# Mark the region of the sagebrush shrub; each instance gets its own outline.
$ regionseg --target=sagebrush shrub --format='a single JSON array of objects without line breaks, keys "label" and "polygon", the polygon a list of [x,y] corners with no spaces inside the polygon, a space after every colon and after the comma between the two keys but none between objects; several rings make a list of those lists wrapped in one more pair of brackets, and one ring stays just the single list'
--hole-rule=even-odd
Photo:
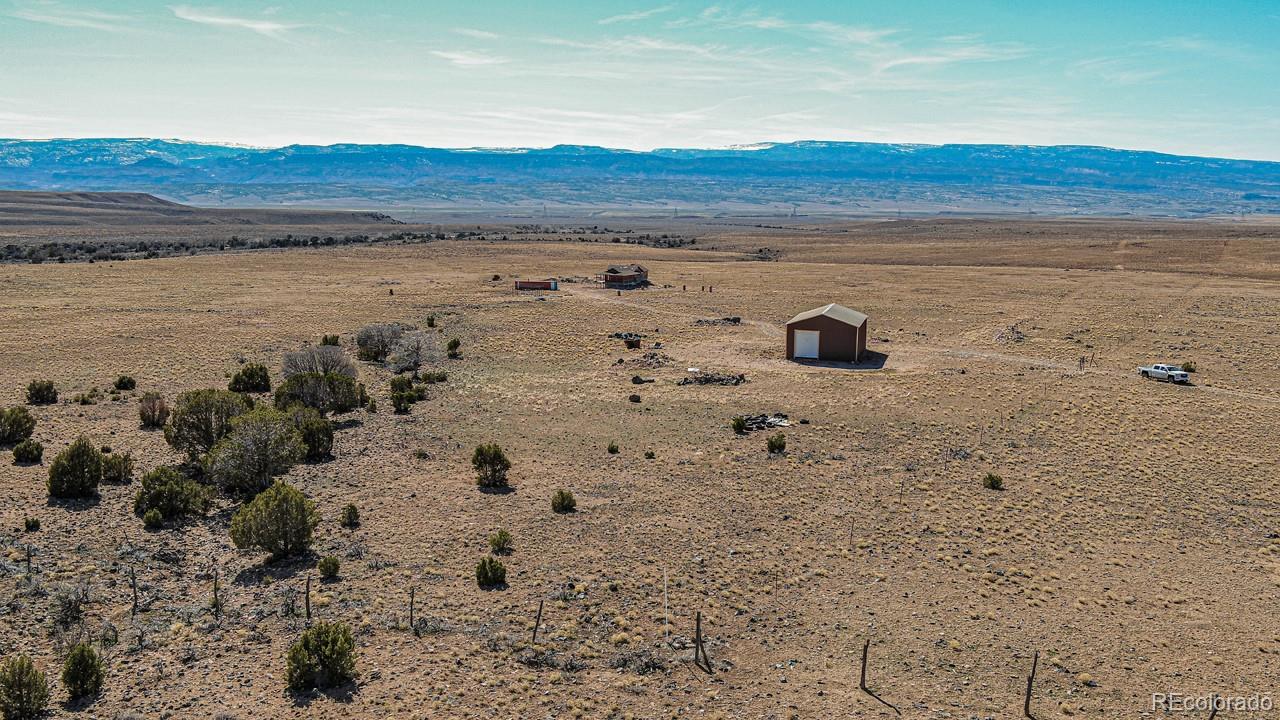
[{"label": "sagebrush shrub", "polygon": [[362,328],[357,332],[356,339],[359,360],[381,362],[385,361],[395,343],[404,333],[404,328],[397,324],[372,324]]},{"label": "sagebrush shrub", "polygon": [[10,656],[0,666],[0,709],[7,720],[27,720],[43,715],[48,705],[49,694],[47,681],[44,674],[35,667],[29,657],[20,654]]},{"label": "sagebrush shrub", "polygon": [[447,344],[447,355],[451,358],[458,358],[460,355],[460,349],[461,341],[457,338],[451,338]]},{"label": "sagebrush shrub", "polygon": [[102,477],[103,455],[87,438],[82,436],[57,455],[49,467],[48,492],[51,497],[64,499],[85,498],[96,496]]},{"label": "sagebrush shrub", "polygon": [[320,344],[324,346],[338,346],[340,341],[339,335],[333,334],[326,334],[322,336]]},{"label": "sagebrush shrub", "polygon": [[157,530],[163,527],[165,520],[164,515],[158,510],[152,509],[145,512],[142,517],[145,528],[151,530]]},{"label": "sagebrush shrub", "polygon": [[511,553],[514,548],[513,536],[506,529],[500,529],[489,537],[488,541],[492,552],[496,555],[506,555]]},{"label": "sagebrush shrub", "polygon": [[139,416],[142,427],[147,428],[158,428],[164,426],[170,415],[170,410],[168,404],[158,392],[146,392],[139,400]]},{"label": "sagebrush shrub", "polygon": [[990,472],[984,476],[982,483],[984,488],[991,490],[1002,490],[1005,485],[1001,476]]},{"label": "sagebrush shrub", "polygon": [[158,512],[162,519],[172,520],[191,515],[202,514],[208,510],[212,500],[210,491],[207,487],[187,477],[171,467],[159,467],[145,474],[141,480],[141,488],[135,498],[134,507],[135,514],[145,516],[152,511]]},{"label": "sagebrush shrub", "polygon": [[26,532],[34,532],[39,531],[41,524],[39,518],[31,517],[24,518],[24,528]]},{"label": "sagebrush shrub", "polygon": [[193,461],[208,452],[231,430],[233,419],[252,409],[252,403],[246,396],[237,392],[208,389],[183,392],[178,396],[168,424],[165,428],[165,439],[173,448],[186,452]]},{"label": "sagebrush shrub", "polygon": [[737,416],[731,419],[731,426],[735,433],[740,434],[744,434],[746,431],[746,418],[742,416]]},{"label": "sagebrush shrub", "polygon": [[322,345],[284,354],[282,373],[286,379],[298,374],[313,373],[322,375],[329,374],[342,375],[353,379],[357,378],[357,369],[345,351],[336,345]]},{"label": "sagebrush shrub", "polygon": [[28,384],[26,393],[28,404],[37,405],[53,404],[57,402],[58,393],[52,381],[46,380],[33,380]]},{"label": "sagebrush shrub", "polygon": [[391,371],[399,373],[409,371],[417,371],[435,352],[435,336],[420,332],[415,332],[404,335],[397,340],[387,357],[387,366]]},{"label": "sagebrush shrub", "polygon": [[340,523],[344,528],[352,529],[360,526],[361,521],[358,509],[354,504],[348,504],[342,510],[340,518]]},{"label": "sagebrush shrub", "polygon": [[570,491],[563,489],[559,489],[554,492],[551,501],[551,506],[554,512],[559,513],[567,513],[576,511],[576,499]]},{"label": "sagebrush shrub", "polygon": [[73,700],[94,696],[101,691],[105,675],[102,661],[90,643],[82,642],[76,644],[67,656],[61,677],[62,683]]},{"label": "sagebrush shrub", "polygon": [[472,459],[472,463],[477,475],[477,484],[483,488],[504,488],[508,486],[507,473],[512,465],[499,445],[495,443],[486,443],[476,447]]},{"label": "sagebrush shrub", "polygon": [[363,394],[363,386],[358,384],[350,377],[338,374],[301,373],[290,377],[276,390],[274,402],[277,409],[286,409],[293,405],[298,404],[313,408],[323,414],[347,412],[361,406],[367,398]]},{"label": "sagebrush shrub", "polygon": [[264,365],[256,363],[249,363],[240,368],[231,379],[228,385],[228,391],[242,393],[263,393],[270,392],[271,386],[269,371]]},{"label": "sagebrush shrub", "polygon": [[101,392],[97,387],[93,387],[88,392],[80,393],[74,396],[73,401],[78,404],[83,405],[95,405],[101,398]]},{"label": "sagebrush shrub", "polygon": [[113,386],[117,391],[133,391],[136,387],[136,381],[132,376],[126,375],[120,375],[115,379]]},{"label": "sagebrush shrub", "polygon": [[63,584],[54,589],[51,613],[51,619],[56,629],[66,630],[83,621],[86,607],[88,603],[89,588],[88,584]]},{"label": "sagebrush shrub", "polygon": [[128,452],[117,454],[104,454],[102,461],[102,481],[111,484],[126,484],[132,480],[134,464],[131,456]]},{"label": "sagebrush shrub", "polygon": [[11,445],[19,443],[31,437],[37,424],[36,419],[26,407],[19,406],[0,410],[0,445]]},{"label": "sagebrush shrub", "polygon": [[423,382],[427,384],[445,383],[448,377],[447,372],[443,371],[428,371],[420,375]]},{"label": "sagebrush shrub", "polygon": [[767,449],[770,454],[779,454],[785,452],[787,443],[786,436],[780,432],[767,438]]},{"label": "sagebrush shrub", "polygon": [[618,454],[620,450],[618,444],[615,442],[611,441],[606,449],[609,454]]},{"label": "sagebrush shrub", "polygon": [[408,413],[411,407],[417,400],[417,394],[410,392],[395,392],[390,397],[394,413],[403,414]]},{"label": "sagebrush shrub", "polygon": [[314,503],[306,498],[299,490],[283,482],[277,482],[239,510],[232,518],[230,530],[231,539],[238,549],[256,548],[269,552],[273,560],[300,555],[310,547],[314,530],[319,521]]},{"label": "sagebrush shrub", "polygon": [[482,588],[496,587],[505,584],[506,574],[505,564],[493,557],[486,556],[480,560],[476,568],[476,577],[478,586]]},{"label": "sagebrush shrub", "polygon": [[317,568],[323,580],[332,580],[338,577],[340,566],[340,562],[338,558],[334,556],[325,556],[318,561]]},{"label": "sagebrush shrub", "polygon": [[202,465],[209,479],[227,492],[254,493],[269,487],[273,477],[284,473],[306,456],[308,450],[291,416],[263,405],[232,419],[230,432],[209,451],[202,461]]},{"label": "sagebrush shrub", "polygon": [[349,627],[342,623],[331,623],[321,621],[306,630],[290,648],[286,657],[286,681],[291,692],[298,693],[313,689],[322,689],[338,687],[354,680],[356,676],[355,666],[356,658],[354,638]]},{"label": "sagebrush shrub", "polygon": [[315,409],[300,405],[293,405],[287,411],[306,448],[305,459],[313,461],[324,459],[331,455],[334,437],[333,423],[324,417]]},{"label": "sagebrush shrub", "polygon": [[390,379],[390,390],[392,394],[401,393],[409,393],[414,391],[412,379],[406,376],[396,376]]}]

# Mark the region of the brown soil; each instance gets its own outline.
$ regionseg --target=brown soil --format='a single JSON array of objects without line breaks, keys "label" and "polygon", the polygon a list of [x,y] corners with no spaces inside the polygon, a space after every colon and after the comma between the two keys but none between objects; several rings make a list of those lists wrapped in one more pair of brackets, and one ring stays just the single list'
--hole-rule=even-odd
[{"label": "brown soil", "polygon": [[[1243,694],[1272,691],[1280,669],[1280,503],[1274,433],[1280,416],[1280,312],[1275,225],[1183,224],[1096,222],[1061,225],[944,221],[874,233],[857,224],[810,233],[703,225],[696,248],[660,250],[611,244],[451,241],[409,246],[273,251],[93,264],[0,265],[0,351],[5,405],[20,403],[28,379],[51,378],[65,400],[131,373],[138,390],[93,404],[34,407],[46,463],[21,467],[0,455],[0,653],[29,652],[65,700],[51,607],[62,585],[89,584],[84,633],[116,628],[105,692],[78,717],[893,717],[857,687],[862,642],[871,640],[868,684],[908,718],[1018,717],[1033,651],[1041,652],[1032,710],[1037,717],[1139,718],[1156,692]],[[265,362],[277,376],[282,353],[336,332],[349,349],[361,324],[435,317],[443,338],[460,337],[463,357],[437,363],[449,376],[406,416],[391,413],[386,369],[360,365],[380,412],[341,415],[333,461],[296,467],[285,477],[317,502],[323,517],[314,553],[342,558],[340,580],[320,584],[312,559],[267,565],[261,555],[233,550],[226,533],[232,501],[183,529],[148,533],[130,509],[137,486],[104,486],[96,504],[50,504],[44,486],[49,460],[79,434],[134,456],[138,474],[178,459],[159,433],[138,429],[137,395],[222,386],[241,361]],[[355,627],[361,679],[349,692],[299,699],[284,691],[284,654],[306,622],[282,611],[311,575],[313,616]],[[880,371],[800,366],[782,359],[786,318],[833,300],[870,314],[871,349],[888,356]],[[511,277],[590,277],[612,262],[642,262],[657,287],[618,295],[587,282],[562,282],[560,292],[515,293]],[[513,461],[511,495],[476,490],[469,451],[486,440],[501,443]],[[498,527],[514,534],[507,589],[480,591],[473,571]],[[769,456],[763,432],[738,437],[728,426],[735,414],[788,413],[786,454]],[[1159,360],[1197,363],[1190,388],[1140,380],[1135,366]],[[676,386],[688,367],[748,375],[741,386]],[[700,611],[714,674],[695,668],[690,644]],[[558,487],[574,491],[577,513],[553,514],[549,498]],[[349,502],[361,508],[362,527],[341,529],[337,514]],[[410,588],[429,633],[406,630]],[[218,619],[208,610],[216,568],[227,610]],[[608,337],[619,330],[646,334],[639,351]],[[129,571],[137,572],[141,608],[132,620]],[[528,646],[538,603],[546,602],[536,649]],[[744,261],[762,246],[779,250],[777,262]],[[741,316],[742,325],[697,326],[696,319]],[[983,489],[986,472],[1002,475],[1004,491]],[[658,342],[670,362],[643,362]],[[41,530],[23,533],[23,518],[39,517]]]}]

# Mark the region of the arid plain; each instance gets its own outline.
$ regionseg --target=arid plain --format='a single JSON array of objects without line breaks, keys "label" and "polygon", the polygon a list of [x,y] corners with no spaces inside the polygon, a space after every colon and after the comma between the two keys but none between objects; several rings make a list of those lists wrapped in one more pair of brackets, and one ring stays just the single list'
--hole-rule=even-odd
[{"label": "arid plain", "polygon": [[[88,586],[84,631],[96,639],[113,627],[104,694],[88,707],[68,708],[54,682],[55,715],[107,718],[416,717],[755,718],[894,717],[858,687],[863,644],[870,640],[867,685],[908,718],[1017,718],[1034,652],[1040,653],[1031,709],[1036,718],[1153,716],[1151,694],[1273,694],[1280,671],[1280,479],[1275,440],[1280,407],[1280,223],[924,219],[811,223],[780,221],[629,221],[644,231],[696,238],[695,244],[663,249],[548,232],[519,235],[497,222],[476,237],[404,244],[235,252],[129,261],[0,265],[1,405],[22,405],[28,380],[52,379],[64,402],[33,408],[45,464],[19,465],[0,455],[0,654],[28,652],[53,679],[62,663],[50,606],[60,587]],[[181,459],[158,432],[139,428],[137,396],[225,386],[242,362],[263,362],[278,383],[282,355],[333,333],[353,352],[353,334],[368,322],[420,325],[434,314],[440,339],[459,338],[462,357],[431,362],[449,375],[406,415],[391,412],[388,369],[362,362],[359,372],[379,410],[340,415],[332,461],[299,465],[285,476],[320,506],[315,557],[278,564],[233,548],[227,530],[235,503],[223,497],[202,520],[151,533],[132,512],[136,485],[105,486],[95,504],[52,504],[45,490],[49,459],[79,435],[133,456],[137,474]],[[867,312],[879,370],[808,366],[784,361],[784,322],[796,313],[832,301]],[[358,684],[346,692],[297,698],[285,692],[284,653],[306,624],[301,595],[310,575],[312,616],[356,629]],[[479,493],[469,461],[473,447],[495,440],[511,457],[512,494]],[[479,590],[474,569],[499,527],[514,535],[505,590]],[[774,412],[790,416],[785,454],[768,454],[764,433],[734,434],[731,417]],[[619,294],[591,281],[610,263],[643,263],[656,286]],[[1194,361],[1191,386],[1142,381],[1138,364]],[[690,368],[747,375],[742,386],[676,385]],[[129,373],[138,389],[82,406],[69,400]],[[712,673],[695,667],[691,642],[700,612]],[[559,292],[515,292],[513,278],[562,278]],[[320,583],[314,558],[332,554],[343,560],[338,580]],[[549,497],[561,487],[576,494],[577,513],[553,514]],[[361,509],[359,529],[340,528],[338,512],[350,502]],[[642,348],[629,351],[613,332],[643,333]],[[410,591],[425,629],[408,630]],[[225,610],[210,611],[215,570]],[[983,488],[986,473],[1003,476],[1003,491]],[[131,572],[138,578],[139,612],[132,618]],[[539,603],[545,603],[536,645],[530,642]],[[740,325],[697,323],[734,315]]]}]

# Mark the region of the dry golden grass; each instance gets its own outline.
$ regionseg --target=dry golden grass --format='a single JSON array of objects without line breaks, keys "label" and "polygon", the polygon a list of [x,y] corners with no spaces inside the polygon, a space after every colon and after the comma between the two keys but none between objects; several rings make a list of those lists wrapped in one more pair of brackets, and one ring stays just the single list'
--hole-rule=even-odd
[{"label": "dry golden grass", "polygon": [[[1,652],[28,651],[54,677],[59,663],[49,617],[52,597],[30,591],[23,564],[30,543],[39,588],[89,581],[88,632],[111,622],[121,633],[95,715],[281,717],[820,717],[892,715],[856,687],[861,641],[871,637],[870,685],[910,717],[1016,717],[1032,651],[1041,651],[1036,716],[1137,717],[1155,692],[1265,693],[1280,670],[1280,549],[1274,435],[1280,410],[1280,292],[1272,281],[1242,278],[1256,260],[1154,271],[972,266],[954,241],[942,266],[891,263],[895,239],[811,247],[783,232],[704,229],[696,249],[658,250],[609,244],[445,242],[417,246],[251,253],[115,263],[0,267],[0,355],[5,361],[3,404],[17,404],[28,379],[52,378],[65,398],[131,373],[139,388],[119,401],[34,408],[46,466],[0,465]],[[191,527],[148,534],[130,510],[135,486],[105,487],[96,505],[47,505],[46,463],[78,434],[133,454],[139,473],[177,459],[158,433],[138,429],[136,395],[223,385],[242,359],[278,369],[282,353],[336,332],[348,348],[365,322],[424,322],[436,314],[443,338],[460,337],[463,358],[439,363],[450,375],[405,417],[391,414],[385,369],[360,366],[381,412],[356,412],[338,433],[333,461],[297,467],[286,476],[320,504],[317,554],[342,558],[341,579],[312,585],[312,612],[356,628],[361,679],[354,695],[297,703],[284,692],[284,654],[303,622],[279,613],[313,570],[308,562],[264,567],[262,556],[234,551],[227,536],[229,501]],[[862,373],[783,362],[781,324],[795,312],[834,300],[867,312],[884,369]],[[660,287],[618,295],[580,282],[543,296],[510,290],[510,277],[589,277],[612,261],[642,261]],[[469,451],[492,439],[508,450],[515,493],[491,496],[475,490]],[[787,453],[769,457],[763,432],[739,437],[727,426],[732,415],[779,411],[809,422],[786,428]],[[499,527],[515,536],[505,591],[477,589],[473,570]],[[1140,381],[1133,367],[1160,359],[1197,361],[1194,388]],[[675,386],[690,366],[748,374],[742,387]],[[708,677],[690,664],[694,616],[701,610],[715,674]],[[730,249],[781,248],[782,262],[747,262]],[[562,486],[577,496],[577,513],[553,514],[549,499]],[[227,613],[218,621],[207,610],[216,566]],[[432,632],[407,631],[409,588]],[[137,571],[143,612],[130,620],[129,567]],[[638,361],[657,341],[672,363],[653,370]],[[646,675],[625,664],[647,652],[667,667]],[[362,526],[343,530],[337,516],[348,502],[360,507]],[[646,333],[641,352],[607,336],[616,330]],[[694,319],[741,315],[743,326],[694,326]],[[1015,323],[1027,337],[1019,343],[995,339]],[[985,472],[1003,475],[1004,491],[983,489]],[[546,604],[535,648],[530,637],[539,600]],[[1112,237],[1095,228],[1061,246]],[[540,666],[541,651],[579,669]],[[26,516],[40,517],[39,532],[21,532]],[[658,382],[632,386],[635,373]]]}]

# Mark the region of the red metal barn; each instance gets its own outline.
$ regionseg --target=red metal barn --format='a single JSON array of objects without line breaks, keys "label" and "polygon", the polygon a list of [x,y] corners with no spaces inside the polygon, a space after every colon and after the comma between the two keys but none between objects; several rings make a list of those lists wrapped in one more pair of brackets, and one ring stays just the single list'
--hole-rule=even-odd
[{"label": "red metal barn", "polygon": [[798,314],[787,323],[786,338],[786,356],[790,361],[807,359],[852,362],[859,362],[865,353],[869,317],[860,312],[833,303],[829,305]]}]

